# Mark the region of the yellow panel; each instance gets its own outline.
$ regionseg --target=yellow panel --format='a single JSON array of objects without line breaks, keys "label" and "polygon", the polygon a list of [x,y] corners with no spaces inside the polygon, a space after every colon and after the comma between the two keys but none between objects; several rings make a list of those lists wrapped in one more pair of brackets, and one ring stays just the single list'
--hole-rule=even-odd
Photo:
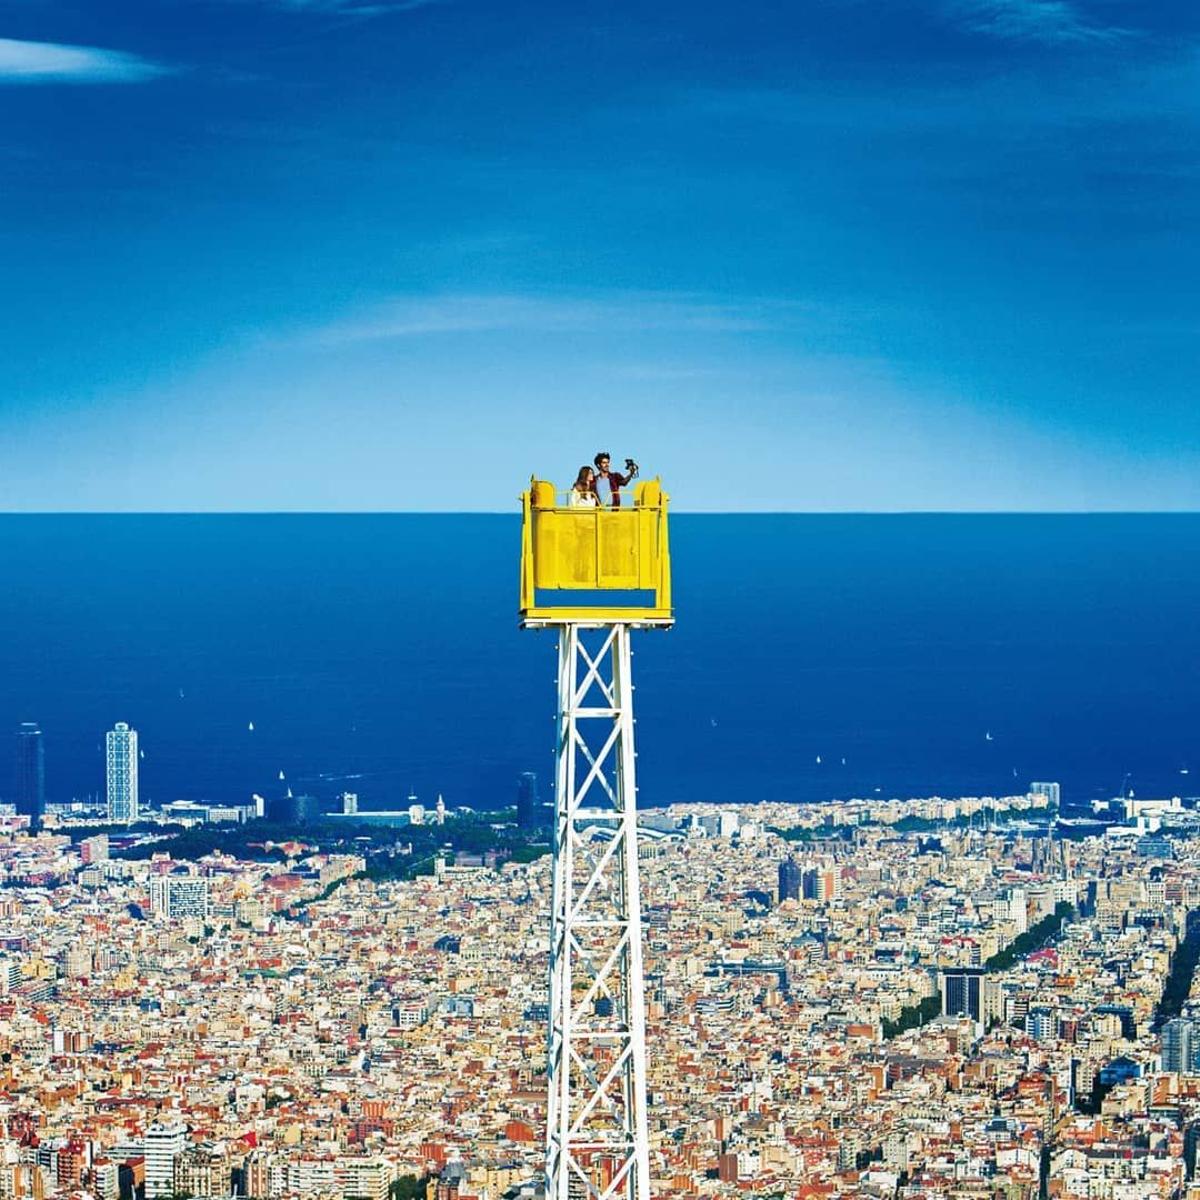
[{"label": "yellow panel", "polygon": [[557,589],[564,588],[593,589],[598,586],[596,556],[596,524],[600,515],[597,509],[542,509],[533,513],[534,531],[535,580],[537,588]]},{"label": "yellow panel", "polygon": [[598,547],[599,570],[598,583],[600,588],[629,590],[639,586],[639,546],[637,534],[640,514],[634,509],[624,510],[607,510],[599,512]]}]

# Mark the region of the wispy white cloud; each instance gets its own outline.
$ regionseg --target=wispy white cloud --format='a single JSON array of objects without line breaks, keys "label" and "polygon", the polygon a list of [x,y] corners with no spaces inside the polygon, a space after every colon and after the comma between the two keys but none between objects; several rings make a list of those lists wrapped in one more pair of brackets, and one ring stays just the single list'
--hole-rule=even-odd
[{"label": "wispy white cloud", "polygon": [[1109,44],[1125,40],[1129,35],[1129,30],[1091,21],[1069,0],[945,0],[944,11],[951,20],[972,32],[1014,42],[1032,42],[1048,45]]},{"label": "wispy white cloud", "polygon": [[88,84],[145,82],[169,73],[169,68],[123,51],[84,46],[0,38],[0,84],[42,84],[65,83]]},{"label": "wispy white cloud", "polygon": [[477,294],[459,293],[397,299],[350,318],[319,329],[304,340],[327,346],[380,340],[505,331],[533,333],[629,333],[651,331],[700,332],[749,332],[778,328],[785,322],[787,307],[774,303],[724,304],[685,293],[639,292],[587,297],[560,297],[523,293]]}]

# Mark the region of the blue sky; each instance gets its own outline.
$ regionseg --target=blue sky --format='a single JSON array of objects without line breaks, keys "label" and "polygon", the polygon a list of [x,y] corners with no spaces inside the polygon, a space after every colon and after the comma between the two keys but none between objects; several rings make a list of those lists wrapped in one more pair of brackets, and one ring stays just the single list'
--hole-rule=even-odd
[{"label": "blue sky", "polygon": [[566,481],[601,446],[663,474],[679,506],[690,510],[1163,509],[1200,508],[1200,240],[1200,5],[1092,0],[810,0],[804,3],[488,4],[425,0],[181,0],[96,4],[0,0],[0,508],[28,510],[505,509],[531,471]]}]

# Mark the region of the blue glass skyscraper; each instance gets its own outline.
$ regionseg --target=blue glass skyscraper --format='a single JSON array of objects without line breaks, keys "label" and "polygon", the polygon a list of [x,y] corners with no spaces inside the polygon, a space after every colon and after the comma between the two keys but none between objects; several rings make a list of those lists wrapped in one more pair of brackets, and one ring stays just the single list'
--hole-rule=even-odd
[{"label": "blue glass skyscraper", "polygon": [[801,896],[802,873],[800,867],[790,856],[778,864],[778,899],[780,903],[787,900],[799,900]]},{"label": "blue glass skyscraper", "polygon": [[44,749],[41,730],[36,722],[23,722],[16,733],[16,792],[15,803],[18,814],[29,816],[31,829],[40,829],[45,807],[44,763]]},{"label": "blue glass skyscraper", "polygon": [[535,829],[546,823],[543,818],[539,796],[537,775],[533,772],[524,772],[518,777],[517,800],[517,820],[519,828],[528,830]]}]

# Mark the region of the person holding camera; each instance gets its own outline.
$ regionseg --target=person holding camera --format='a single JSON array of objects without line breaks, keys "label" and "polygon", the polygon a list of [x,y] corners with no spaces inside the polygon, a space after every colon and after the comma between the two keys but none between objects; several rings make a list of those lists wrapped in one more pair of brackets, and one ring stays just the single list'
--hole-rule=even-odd
[{"label": "person holding camera", "polygon": [[628,485],[638,474],[638,465],[630,457],[625,460],[625,474],[610,470],[611,456],[606,450],[596,454],[594,461],[596,469],[595,488],[602,506],[620,507],[620,488]]}]

